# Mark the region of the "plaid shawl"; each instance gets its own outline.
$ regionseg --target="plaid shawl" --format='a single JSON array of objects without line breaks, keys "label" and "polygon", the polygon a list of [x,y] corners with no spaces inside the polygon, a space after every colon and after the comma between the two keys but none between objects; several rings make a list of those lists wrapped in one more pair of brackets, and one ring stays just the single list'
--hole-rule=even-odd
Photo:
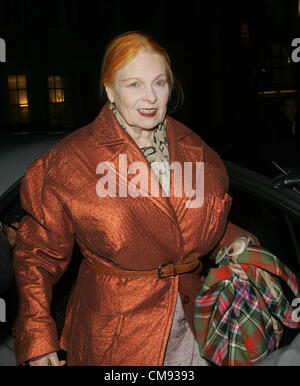
[{"label": "plaid shawl", "polygon": [[[201,356],[218,365],[229,366],[249,366],[264,359],[268,354],[276,349],[276,343],[272,320],[272,315],[280,322],[290,328],[300,328],[300,324],[294,314],[294,310],[290,305],[283,293],[279,278],[283,279],[288,285],[295,296],[299,297],[300,285],[295,276],[277,257],[260,247],[248,247],[238,257],[237,261],[247,274],[249,280],[243,280],[229,270],[226,266],[228,262],[228,256],[225,256],[216,269],[211,269],[196,299],[195,314],[195,326],[199,348]],[[269,273],[277,297],[275,298],[257,267]]]}]

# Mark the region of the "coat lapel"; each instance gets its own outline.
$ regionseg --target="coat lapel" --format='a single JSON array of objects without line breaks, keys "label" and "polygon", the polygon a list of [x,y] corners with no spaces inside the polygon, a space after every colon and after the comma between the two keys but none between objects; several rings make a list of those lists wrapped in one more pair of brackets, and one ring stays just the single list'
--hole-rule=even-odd
[{"label": "coat lapel", "polygon": [[157,196],[151,194],[151,189],[150,181],[157,181],[156,177],[152,170],[151,166],[148,161],[135,142],[118,123],[113,113],[109,108],[107,104],[93,122],[93,131],[97,142],[96,146],[101,152],[101,147],[105,153],[105,162],[109,162],[114,164],[117,181],[117,188],[121,190],[120,183],[122,180],[122,185],[126,184],[128,188],[128,183],[131,177],[127,178],[128,176],[127,172],[124,167],[120,168],[120,154],[127,162],[127,168],[134,162],[140,162],[144,164],[147,169],[147,177],[148,189],[143,189],[143,184],[140,185],[139,190],[148,198],[150,202],[157,206],[172,222],[178,225],[177,217],[169,197],[164,197],[161,185],[157,182],[158,192]]},{"label": "coat lapel", "polygon": [[[189,193],[192,191],[189,190],[196,187],[196,180],[199,180],[200,163],[204,161],[204,148],[193,142],[192,137],[194,133],[190,129],[171,118],[168,116],[167,132],[167,136],[169,148],[170,162],[171,165],[177,163],[181,165],[181,193],[183,194],[176,198],[176,192],[178,192],[178,182],[176,181],[175,172],[171,171],[170,182],[170,201],[176,213],[178,220],[181,220],[189,207],[189,203],[192,199]],[[185,174],[185,166],[192,173],[189,175]],[[196,168],[196,163],[199,163],[197,169]]]}]

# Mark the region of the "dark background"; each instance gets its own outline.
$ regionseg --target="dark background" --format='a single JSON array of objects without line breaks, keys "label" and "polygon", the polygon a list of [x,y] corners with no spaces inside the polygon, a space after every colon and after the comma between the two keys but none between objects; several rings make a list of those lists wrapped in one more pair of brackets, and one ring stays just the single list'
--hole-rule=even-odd
[{"label": "dark background", "polygon": [[[67,0],[0,0],[0,37],[6,40],[6,63],[0,63],[0,131],[40,131],[76,129],[92,121],[98,113],[104,102],[99,97],[99,74],[105,46],[114,37],[120,33],[131,30],[141,30],[152,34],[168,51],[172,60],[173,68],[183,87],[185,98],[184,106],[173,115],[197,133],[223,156],[229,159],[232,143],[257,142],[264,129],[265,121],[279,110],[279,100],[282,95],[298,93],[300,65],[291,61],[291,41],[300,35],[300,19],[298,11],[298,0],[212,0],[208,1],[192,0],[177,2],[166,0],[146,2],[130,0],[83,1]],[[12,98],[8,83],[8,76],[26,76],[27,106],[21,106]],[[56,103],[49,103],[49,76],[59,76],[65,100]]]}]

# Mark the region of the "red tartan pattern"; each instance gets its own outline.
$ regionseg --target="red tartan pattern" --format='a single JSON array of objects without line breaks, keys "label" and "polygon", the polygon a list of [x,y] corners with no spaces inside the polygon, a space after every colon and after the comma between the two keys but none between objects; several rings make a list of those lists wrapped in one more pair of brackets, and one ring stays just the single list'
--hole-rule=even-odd
[{"label": "red tartan pattern", "polygon": [[[268,354],[276,349],[276,343],[271,316],[275,317],[278,321],[290,328],[300,328],[300,322],[293,320],[293,309],[288,302],[283,293],[279,278],[286,282],[296,297],[300,295],[300,284],[291,270],[284,265],[277,257],[260,247],[248,247],[239,256],[237,261],[247,274],[249,280],[242,280],[226,267],[228,261],[224,260],[218,268],[211,269],[196,300],[195,315],[195,326],[200,353],[204,358],[218,365],[229,366],[249,366],[265,358]],[[257,267],[269,272],[277,297],[276,299],[273,295]]]}]

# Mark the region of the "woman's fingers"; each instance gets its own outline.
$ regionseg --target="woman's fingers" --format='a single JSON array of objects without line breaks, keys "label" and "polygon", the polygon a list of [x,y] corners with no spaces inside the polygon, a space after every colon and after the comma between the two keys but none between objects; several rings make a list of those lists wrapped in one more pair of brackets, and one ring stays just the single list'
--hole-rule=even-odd
[{"label": "woman's fingers", "polygon": [[50,366],[59,366],[60,364],[59,365],[59,360],[56,352],[52,353],[48,355],[50,363]]},{"label": "woman's fingers", "polygon": [[[239,254],[243,252],[246,246],[245,241],[241,240],[236,240],[233,244],[232,242],[231,249],[232,251],[230,255],[231,255],[232,262],[229,262],[228,267],[231,271],[240,277],[241,279],[246,280],[248,279],[247,275],[243,269],[236,261],[238,258]],[[236,254],[233,257],[232,254]]]},{"label": "woman's fingers", "polygon": [[43,358],[37,360],[31,361],[29,363],[30,366],[63,366],[67,363],[66,362],[65,360],[59,361],[58,357],[56,352],[53,352],[44,356]]},{"label": "woman's fingers", "polygon": [[246,280],[249,278],[243,269],[239,264],[229,263],[228,266],[229,269],[234,273],[240,277],[241,279]]},{"label": "woman's fingers", "polygon": [[29,366],[49,366],[50,364],[49,365],[49,360],[48,355],[47,355],[42,358],[37,360],[31,361],[29,361]]}]

